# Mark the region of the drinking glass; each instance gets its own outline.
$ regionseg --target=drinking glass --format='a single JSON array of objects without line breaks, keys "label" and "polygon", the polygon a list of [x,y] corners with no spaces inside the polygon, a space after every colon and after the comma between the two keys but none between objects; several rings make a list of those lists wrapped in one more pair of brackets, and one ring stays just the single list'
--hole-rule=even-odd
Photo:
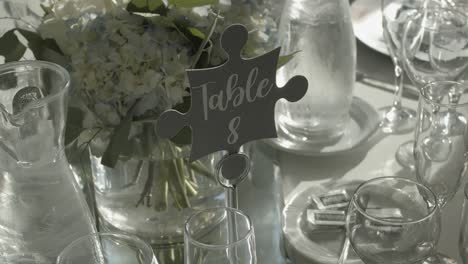
[{"label": "drinking glass", "polygon": [[408,18],[417,11],[417,9],[421,6],[422,0],[382,0],[381,4],[384,38],[394,66],[395,84],[395,93],[392,105],[380,109],[382,116],[381,128],[384,133],[393,133],[397,134],[411,131],[414,127],[416,122],[416,111],[402,106],[402,96],[403,90],[404,74],[401,62],[401,50],[405,23]]},{"label": "drinking glass", "polygon": [[[405,26],[402,55],[404,68],[407,74],[415,86],[420,89],[430,82],[437,81],[453,81],[464,77],[468,62],[468,37],[467,16],[455,7],[445,7],[434,5],[421,9],[410,18]],[[410,167],[414,166],[413,148],[414,142],[407,142],[401,146],[396,155],[397,160],[404,166]]]},{"label": "drinking glass", "polygon": [[463,262],[463,264],[468,264],[468,184],[466,184],[464,190],[464,199],[462,212],[462,216],[461,229],[459,237],[459,252]]},{"label": "drinking glass", "polygon": [[242,212],[235,209],[222,207],[203,210],[190,217],[185,226],[185,231],[184,235],[185,239],[185,264],[197,264],[201,263],[206,264],[256,264],[256,254],[254,230],[250,218]]},{"label": "drinking glass", "polygon": [[367,264],[394,264],[423,262],[424,263],[453,263],[451,259],[436,253],[436,246],[439,239],[441,225],[440,214],[436,196],[430,189],[419,183],[404,178],[394,177],[383,177],[370,180],[360,185],[355,192],[349,206],[346,222],[347,235],[351,245],[359,257]]},{"label": "drinking glass", "polygon": [[421,89],[418,112],[418,121],[415,136],[415,143],[414,147],[416,176],[419,182],[427,186],[436,194],[440,208],[443,207],[455,194],[460,184],[461,179],[465,172],[465,164],[468,151],[468,85],[459,82],[447,81],[436,81],[428,84]]},{"label": "drinking glass", "polygon": [[283,9],[278,35],[283,55],[293,54],[297,52],[290,61],[278,71],[278,85],[282,86],[294,76],[299,75],[305,76],[309,82],[309,88],[305,96],[299,102],[291,103],[284,100],[278,101],[276,110],[278,137],[289,143],[284,147],[299,149],[319,150],[325,145],[335,144],[342,137],[350,122],[350,108],[352,104],[354,87],[356,60],[356,47],[349,8],[349,1],[345,0],[310,1],[298,0],[287,0]]},{"label": "drinking glass", "polygon": [[62,251],[57,260],[57,264],[142,264],[158,264],[152,249],[147,243],[136,237],[122,234],[112,233],[93,233],[76,240],[69,245]]}]

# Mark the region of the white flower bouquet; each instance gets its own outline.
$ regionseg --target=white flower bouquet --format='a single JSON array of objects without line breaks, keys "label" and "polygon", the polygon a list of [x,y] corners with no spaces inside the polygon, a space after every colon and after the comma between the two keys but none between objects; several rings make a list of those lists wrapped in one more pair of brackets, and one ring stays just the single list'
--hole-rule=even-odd
[{"label": "white flower bouquet", "polygon": [[[0,45],[7,42],[11,48],[3,53],[8,61],[20,59],[28,47],[37,59],[55,62],[64,66],[71,72],[73,96],[69,110],[65,144],[74,142],[83,149],[89,145],[104,166],[114,168],[120,160],[139,159],[136,169],[137,175],[145,168],[149,176],[158,167],[160,173],[170,174],[154,188],[154,180],[148,176],[136,206],[154,204],[154,208],[159,211],[168,207],[168,195],[154,195],[154,192],[169,193],[179,209],[190,207],[190,196],[197,194],[197,184],[191,175],[196,171],[214,180],[212,173],[200,162],[189,164],[184,157],[183,147],[190,144],[190,130],[184,130],[171,141],[161,141],[155,133],[154,126],[156,118],[166,109],[175,108],[182,111],[189,109],[190,97],[185,69],[212,67],[223,63],[226,58],[219,44],[219,38],[226,27],[234,23],[244,24],[250,31],[249,41],[244,50],[244,57],[250,57],[261,54],[274,48],[278,17],[272,15],[273,9],[278,8],[276,0],[132,0],[55,0],[49,5],[43,7],[44,15],[36,32],[20,29],[13,30],[0,38]],[[171,162],[151,164],[168,157],[176,158]],[[280,64],[285,64],[292,55],[280,58]]]}]

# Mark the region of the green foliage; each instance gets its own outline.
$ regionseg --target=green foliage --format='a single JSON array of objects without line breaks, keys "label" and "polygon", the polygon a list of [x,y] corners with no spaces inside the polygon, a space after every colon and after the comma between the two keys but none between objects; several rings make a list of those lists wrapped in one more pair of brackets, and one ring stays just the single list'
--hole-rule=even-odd
[{"label": "green foliage", "polygon": [[130,4],[132,4],[139,8],[143,8],[147,6],[148,6],[148,0],[134,0],[130,2],[132,3]]},{"label": "green foliage", "polygon": [[16,28],[5,33],[0,39],[0,55],[4,56],[6,62],[18,61],[22,58],[27,49],[19,40],[17,36],[15,34]]},{"label": "green foliage", "polygon": [[131,12],[141,12],[161,14],[167,11],[167,6],[172,6],[178,8],[191,8],[203,6],[208,5],[214,5],[219,4],[219,0],[166,0],[168,1],[162,0],[133,0],[127,5],[127,10]]},{"label": "green foliage", "polygon": [[108,145],[102,157],[101,164],[110,168],[114,168],[118,161],[121,154],[127,151],[131,147],[129,143],[130,143],[129,138],[132,122],[132,116],[128,115],[114,130],[111,137]]},{"label": "green foliage", "polygon": [[163,1],[161,0],[148,0],[148,7],[150,11],[154,11],[158,9],[159,7],[164,5]]},{"label": "green foliage", "polygon": [[202,39],[205,39],[206,38],[205,34],[198,29],[193,27],[187,27],[188,33],[189,31],[192,36]]},{"label": "green foliage", "polygon": [[219,12],[211,25],[208,35],[206,35],[201,44],[199,47],[199,48],[194,57],[195,58],[193,62],[192,63],[191,68],[195,68],[199,62],[200,59],[205,50],[205,49],[210,42],[210,40],[212,36],[214,33],[216,26],[218,22],[219,16]]},{"label": "green foliage", "polygon": [[132,0],[127,6],[127,11],[132,12],[150,13],[164,15],[167,11],[166,6],[163,0]]},{"label": "green foliage", "polygon": [[[159,15],[145,18],[150,23],[174,29],[188,41],[193,44],[195,56],[192,62],[191,68],[200,68],[209,67],[212,45],[211,39],[218,21],[220,15],[217,15],[207,33],[199,29],[194,27],[183,18],[170,18],[165,16],[169,7],[174,8],[190,8],[207,5],[214,5],[219,4],[219,0],[132,0],[127,7],[128,12],[139,12],[157,14]],[[6,62],[17,61],[23,57],[28,47],[32,52],[36,59],[53,62],[66,67],[68,66],[68,59],[62,52],[54,39],[43,39],[38,33],[22,29],[14,29],[5,33],[0,39],[0,55],[5,57]],[[113,131],[108,146],[105,150],[102,159],[102,164],[109,167],[114,167],[118,159],[132,150],[132,142],[129,138],[130,130],[134,118],[129,114]],[[65,144],[67,145],[77,139],[84,130],[82,126],[84,118],[84,114],[79,108],[69,107],[65,136]],[[171,141],[179,146],[183,146],[191,144],[192,136],[191,129],[187,127],[179,132]],[[190,97],[185,97],[183,103],[173,108],[181,112],[187,112],[190,108],[191,101]],[[298,52],[295,52],[291,54],[279,57],[278,64],[278,69],[291,61]],[[43,5],[43,9],[47,13],[52,11]],[[28,42],[23,44],[20,40],[21,36]],[[246,50],[255,48],[247,46]]]},{"label": "green foliage", "polygon": [[[68,62],[67,60],[54,40],[41,38],[38,33],[22,29],[12,29],[4,34],[0,39],[0,55],[4,56],[6,62],[19,61],[24,55],[28,47],[32,52],[37,60],[43,60],[53,62],[63,66],[67,66]],[[27,47],[22,44],[16,34],[19,34],[27,40]]]},{"label": "green foliage", "polygon": [[219,0],[169,0],[169,4],[179,8],[190,8],[208,5],[214,5],[219,4]]},{"label": "green foliage", "polygon": [[282,56],[280,56],[278,60],[277,69],[279,69],[285,65],[294,58],[295,55],[301,51],[297,51],[290,54]]},{"label": "green foliage", "polygon": [[83,130],[82,123],[83,125],[84,115],[80,108],[73,107],[69,107],[68,109],[67,116],[67,120],[65,132],[65,144],[66,146],[73,142],[73,141],[79,137]]}]

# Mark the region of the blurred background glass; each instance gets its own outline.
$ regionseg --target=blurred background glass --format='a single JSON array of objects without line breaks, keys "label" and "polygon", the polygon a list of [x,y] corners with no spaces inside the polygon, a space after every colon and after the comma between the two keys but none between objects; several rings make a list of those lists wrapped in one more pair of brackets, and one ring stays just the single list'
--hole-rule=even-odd
[{"label": "blurred background glass", "polygon": [[422,88],[419,102],[418,117],[418,122],[415,137],[415,162],[416,174],[418,181],[427,186],[436,194],[439,205],[442,207],[452,198],[458,189],[462,178],[465,173],[465,165],[468,142],[468,86],[462,83],[446,81],[437,81],[429,84]]},{"label": "blurred background glass", "polygon": [[382,0],[381,6],[384,38],[391,58],[394,65],[395,85],[395,95],[392,105],[384,108],[380,109],[383,118],[381,123],[382,131],[386,133],[395,133],[395,134],[408,132],[415,128],[416,116],[416,111],[402,106],[402,100],[404,77],[401,55],[403,40],[404,26],[409,17],[416,12],[422,5],[422,0],[418,1],[414,0]]},{"label": "blurred background glass", "polygon": [[395,177],[383,177],[370,180],[362,184],[356,191],[349,206],[346,227],[351,244],[355,251],[366,264],[390,263],[416,263],[430,257],[431,263],[443,263],[446,258],[435,254],[436,247],[440,232],[440,214],[435,195],[426,187],[416,182],[407,179]]},{"label": "blurred background glass", "polygon": [[[468,61],[468,29],[467,25],[468,19],[458,6],[454,7],[444,7],[440,6],[434,1],[426,1],[427,6],[421,9],[410,18],[405,27],[405,31],[403,39],[403,60],[405,70],[410,79],[417,88],[421,89],[427,84],[434,81],[448,81],[461,80],[465,78]],[[400,147],[395,156],[402,166],[410,167],[414,167],[413,148],[414,142],[407,142]]]},{"label": "blurred background glass", "polygon": [[250,218],[239,210],[221,207],[217,208],[208,209],[199,212],[192,216],[187,222],[185,228],[185,264],[197,264],[201,263],[208,264],[257,264],[254,230]]},{"label": "blurred background glass", "polygon": [[462,213],[461,218],[462,218],[460,234],[459,239],[459,252],[463,262],[463,264],[468,264],[468,184],[466,184],[464,190],[464,197]]},{"label": "blurred background glass", "polygon": [[94,233],[78,239],[66,247],[59,256],[57,260],[57,264],[140,264],[158,264],[150,246],[136,237],[122,234],[112,233]]}]

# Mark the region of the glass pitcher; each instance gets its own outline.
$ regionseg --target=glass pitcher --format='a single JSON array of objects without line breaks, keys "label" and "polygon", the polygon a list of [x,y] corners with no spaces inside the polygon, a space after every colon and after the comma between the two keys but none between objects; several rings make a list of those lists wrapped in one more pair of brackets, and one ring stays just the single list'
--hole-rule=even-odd
[{"label": "glass pitcher", "polygon": [[349,112],[353,96],[356,59],[356,46],[352,27],[348,0],[288,0],[284,7],[278,34],[283,55],[295,54],[290,62],[280,69],[278,73],[278,85],[281,87],[295,75],[303,75],[309,80],[309,88],[305,96],[298,102],[292,103],[282,100],[278,102],[276,112],[278,131],[279,136],[295,144],[331,144],[342,136],[350,117]]},{"label": "glass pitcher", "polygon": [[82,194],[77,187],[64,154],[64,133],[66,116],[67,98],[70,83],[67,71],[59,66],[51,63],[36,61],[20,62],[0,65],[0,238],[0,263],[53,263],[60,252],[67,244],[82,236],[95,231],[90,211]]}]

